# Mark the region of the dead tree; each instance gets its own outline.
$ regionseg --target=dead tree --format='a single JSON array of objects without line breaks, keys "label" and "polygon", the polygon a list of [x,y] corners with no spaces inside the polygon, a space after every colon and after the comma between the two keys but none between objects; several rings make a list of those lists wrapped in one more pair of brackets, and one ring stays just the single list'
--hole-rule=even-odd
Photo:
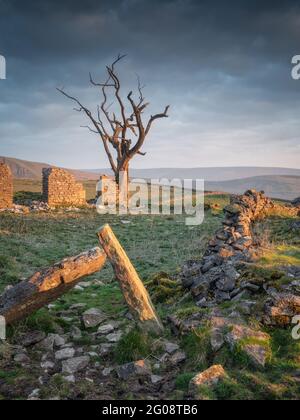
[{"label": "dead tree", "polygon": [[[116,66],[125,56],[119,55],[117,59],[111,65],[106,67],[108,75],[107,80],[103,83],[95,82],[90,74],[90,83],[94,86],[100,89],[103,98],[101,105],[98,105],[96,115],[95,115],[75,97],[71,96],[62,89],[58,89],[63,95],[75,102],[78,106],[77,111],[84,112],[90,121],[91,125],[85,126],[88,130],[99,135],[102,142],[117,184],[119,187],[121,182],[120,175],[123,172],[125,180],[129,180],[129,169],[130,161],[137,155],[146,155],[141,150],[154,122],[159,119],[168,117],[169,105],[165,108],[164,112],[157,114],[151,116],[146,124],[143,122],[143,114],[149,103],[145,101],[143,94],[143,88],[138,77],[138,100],[135,100],[132,90],[127,96],[127,99],[130,110],[128,113],[126,104],[121,95],[121,84],[120,79],[116,71]],[[110,89],[115,102],[113,105],[108,103]],[[116,108],[111,112],[112,105]]]}]

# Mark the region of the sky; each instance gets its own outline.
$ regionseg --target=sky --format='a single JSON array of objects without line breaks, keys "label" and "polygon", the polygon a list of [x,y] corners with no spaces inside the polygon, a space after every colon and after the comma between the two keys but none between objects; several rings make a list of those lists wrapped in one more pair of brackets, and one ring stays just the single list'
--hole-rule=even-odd
[{"label": "sky", "polygon": [[0,0],[0,55],[5,57],[7,65],[7,80],[0,80],[0,155],[49,163],[64,167],[85,169],[109,167],[99,137],[81,126],[88,124],[83,114],[74,111],[74,104],[57,92],[58,87],[77,97],[93,112],[101,99],[99,90],[89,84],[89,71],[98,82],[106,79],[106,65],[111,63],[120,52],[128,55],[117,67],[122,84],[122,94],[125,99],[130,90],[136,90],[136,77],[137,73],[145,86],[144,93],[149,104],[149,111],[144,116],[145,122],[151,114],[161,112],[170,104],[169,119],[158,120],[146,141],[143,151],[147,156],[137,156],[132,164],[134,168],[244,166],[268,166],[300,168],[300,81],[291,79],[292,57],[300,53],[300,4],[298,0],[227,0],[84,0],[39,1],[35,0]]}]

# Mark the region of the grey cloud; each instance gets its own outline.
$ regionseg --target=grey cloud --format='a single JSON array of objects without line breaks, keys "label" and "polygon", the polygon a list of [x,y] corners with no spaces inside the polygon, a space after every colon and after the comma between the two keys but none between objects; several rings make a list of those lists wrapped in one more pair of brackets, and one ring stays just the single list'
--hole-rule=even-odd
[{"label": "grey cloud", "polygon": [[[221,161],[226,156],[225,164],[248,164],[251,159],[256,163],[256,151],[274,147],[264,159],[274,166],[286,158],[285,166],[299,166],[298,118],[300,109],[300,84],[290,79],[291,57],[300,52],[298,46],[300,27],[300,6],[298,1],[278,1],[234,0],[228,1],[170,0],[60,1],[40,1],[0,0],[0,53],[5,54],[8,61],[8,80],[0,84],[0,153],[41,160],[49,158],[74,166],[102,166],[106,163],[96,139],[81,129],[82,116],[72,112],[72,104],[57,94],[55,87],[64,85],[70,92],[79,95],[90,107],[96,107],[97,93],[89,87],[88,74],[89,70],[99,79],[104,78],[105,66],[120,52],[129,53],[120,70],[126,92],[135,85],[135,71],[142,77],[153,110],[160,110],[167,102],[172,104],[171,119],[160,123],[153,132],[146,147],[149,152],[146,158],[138,160],[137,165],[153,166],[191,165],[203,165]],[[86,160],[82,162],[83,156],[57,157],[57,151],[66,150],[71,142],[78,153],[84,145]],[[227,153],[234,146],[238,153]]]}]

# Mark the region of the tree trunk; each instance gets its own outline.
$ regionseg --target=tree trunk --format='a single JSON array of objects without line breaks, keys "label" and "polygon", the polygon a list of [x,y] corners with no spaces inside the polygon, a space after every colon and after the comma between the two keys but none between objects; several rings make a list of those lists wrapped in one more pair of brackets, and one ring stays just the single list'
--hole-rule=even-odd
[{"label": "tree trunk", "polygon": [[108,258],[112,264],[116,277],[119,282],[121,288],[125,299],[132,313],[136,319],[155,332],[160,332],[164,329],[155,310],[148,293],[124,250],[118,241],[109,225],[105,225],[98,233],[99,240]]},{"label": "tree trunk", "polygon": [[90,275],[102,269],[106,260],[105,254],[99,248],[95,248],[76,256],[65,259],[51,267],[36,273],[27,280],[20,283],[0,296],[0,315],[4,317],[8,325],[27,316],[58,298],[71,289],[79,282],[82,277]]},{"label": "tree trunk", "polygon": [[118,192],[118,204],[119,210],[121,213],[123,209],[126,213],[127,211],[129,203],[129,161],[127,162],[121,166],[116,177],[117,188]]}]

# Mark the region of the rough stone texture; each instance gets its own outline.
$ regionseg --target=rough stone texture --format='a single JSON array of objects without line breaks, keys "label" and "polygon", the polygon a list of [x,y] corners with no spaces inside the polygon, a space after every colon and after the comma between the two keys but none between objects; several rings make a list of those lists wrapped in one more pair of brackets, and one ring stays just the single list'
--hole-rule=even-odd
[{"label": "rough stone texture", "polygon": [[226,373],[222,366],[220,365],[216,365],[203,372],[196,375],[191,381],[189,385],[190,392],[193,394],[197,393],[199,387],[204,386],[213,386],[218,384],[220,380],[224,379],[226,377]]},{"label": "rough stone texture", "polygon": [[267,334],[261,331],[257,331],[247,327],[240,325],[233,325],[231,331],[226,335],[226,340],[233,350],[237,346],[244,352],[247,354],[250,359],[256,366],[260,367],[264,367],[268,359],[270,352],[270,343],[271,337]]},{"label": "rough stone texture", "polygon": [[123,365],[116,368],[116,371],[119,378],[123,380],[127,380],[132,376],[139,376],[137,377],[146,376],[150,376],[151,374],[151,368],[150,363],[144,360],[140,360],[135,362],[134,362]]},{"label": "rough stone texture", "polygon": [[252,230],[253,225],[256,221],[272,215],[283,215],[293,217],[299,216],[299,208],[290,206],[285,206],[274,203],[262,193],[259,193],[253,190],[249,190],[243,196],[232,196],[230,205],[224,208],[225,218],[223,222],[223,228],[218,231],[215,236],[209,243],[207,250],[201,263],[193,262],[188,263],[183,269],[182,274],[182,282],[184,287],[191,289],[193,295],[200,306],[206,305],[205,299],[212,300],[217,303],[233,300],[242,290],[238,285],[240,275],[238,271],[238,267],[241,262],[247,262],[253,260],[253,251],[255,251],[255,240]]},{"label": "rough stone texture", "polygon": [[11,171],[8,165],[1,163],[0,164],[0,209],[12,208],[13,204],[13,180]]},{"label": "rough stone texture", "polygon": [[43,197],[44,201],[48,203],[48,205],[53,207],[60,206],[81,206],[86,204],[86,194],[82,184],[76,182],[74,176],[70,173],[62,169],[56,168],[44,168],[43,171]]},{"label": "rough stone texture", "polygon": [[106,314],[98,308],[92,308],[84,312],[82,317],[85,328],[93,328],[97,326],[106,320],[107,318]]},{"label": "rough stone texture", "polygon": [[300,315],[300,296],[289,294],[282,294],[275,295],[267,304],[265,309],[266,315],[264,320],[265,324],[275,326],[287,326],[291,325],[294,316]]},{"label": "rough stone texture", "polygon": [[83,357],[78,357],[69,359],[62,362],[62,373],[71,374],[73,374],[83,370],[87,367],[90,361],[90,360],[89,356],[81,356]]}]

